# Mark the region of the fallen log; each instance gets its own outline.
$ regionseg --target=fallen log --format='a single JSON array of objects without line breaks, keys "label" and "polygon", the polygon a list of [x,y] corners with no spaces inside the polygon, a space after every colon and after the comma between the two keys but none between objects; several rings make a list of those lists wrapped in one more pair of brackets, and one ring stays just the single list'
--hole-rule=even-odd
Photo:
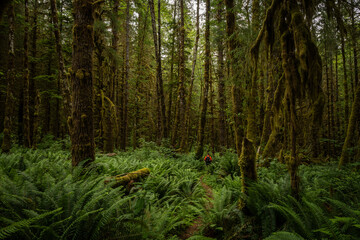
[{"label": "fallen log", "polygon": [[114,188],[121,186],[125,186],[133,183],[134,182],[139,180],[149,175],[151,173],[150,172],[149,168],[142,168],[144,169],[139,169],[139,170],[128,173],[118,175],[109,177],[106,178],[104,182],[105,184],[112,183],[111,187]]}]

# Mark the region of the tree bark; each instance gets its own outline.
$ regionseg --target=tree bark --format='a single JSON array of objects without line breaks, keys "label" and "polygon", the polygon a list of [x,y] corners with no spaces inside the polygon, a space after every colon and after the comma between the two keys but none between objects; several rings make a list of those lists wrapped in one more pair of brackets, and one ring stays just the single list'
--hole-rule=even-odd
[{"label": "tree bark", "polygon": [[[60,89],[63,101],[61,105],[60,104],[61,111],[61,115],[60,113],[61,118],[60,122],[66,121],[71,114],[71,99],[69,83],[65,72],[64,60],[62,52],[61,38],[59,26],[58,14],[57,9],[56,2],[55,0],[51,0],[50,2],[51,8],[51,12],[52,20],[54,27],[54,33],[56,44],[56,48],[59,68],[58,79],[60,83]],[[61,123],[60,125],[62,129],[62,131],[65,131],[65,126]]]},{"label": "tree bark", "polygon": [[72,165],[77,166],[80,162],[85,161],[84,166],[95,160],[95,151],[93,119],[93,88],[92,65],[93,43],[93,25],[94,21],[93,16],[93,2],[89,0],[74,0],[74,16],[73,39],[72,68],[71,74],[72,94],[72,116],[69,120],[72,148]]},{"label": "tree bark", "polygon": [[[35,109],[36,103],[35,105],[35,100],[37,97],[37,93],[35,84],[36,68],[36,61],[32,60],[34,61],[30,61],[29,78],[30,82],[29,87],[29,111],[30,133],[30,137],[31,145],[32,147],[36,146],[36,136],[33,134],[37,132],[37,131],[34,126],[39,124],[35,122]],[[37,51],[37,37],[38,23],[37,19],[38,11],[38,0],[34,0],[33,20],[32,27],[31,35],[32,40],[31,47],[31,58],[36,59]]]},{"label": "tree bark", "polygon": [[345,42],[344,37],[345,36],[341,35],[341,49],[343,65],[344,79],[343,86],[344,84],[344,89],[345,107],[345,129],[347,129],[347,125],[349,118],[349,94],[348,83],[347,72],[346,63],[345,46]]},{"label": "tree bark", "polygon": [[148,0],[150,8],[151,17],[153,33],[154,44],[155,52],[155,56],[157,64],[156,86],[157,98],[157,118],[158,132],[157,141],[160,142],[162,138],[167,137],[166,113],[164,93],[163,92],[163,82],[162,78],[161,57],[161,34],[160,28],[161,30],[160,13],[160,0],[158,3],[158,32],[156,29],[156,20],[155,15],[154,4],[153,0]]},{"label": "tree bark", "polygon": [[242,125],[242,116],[241,118],[242,110],[242,99],[241,82],[240,84],[238,69],[234,66],[241,63],[238,63],[239,59],[234,51],[240,46],[235,36],[236,24],[234,8],[234,0],[225,0],[226,10],[226,22],[227,24],[226,29],[228,41],[227,40],[228,47],[228,51],[230,62],[230,73],[232,80],[232,109],[234,122],[233,129],[234,127],[235,145],[239,157],[240,157],[242,146],[241,146],[243,135],[243,131],[241,127]]},{"label": "tree bark", "polygon": [[28,48],[29,26],[28,28],[29,21],[29,17],[28,0],[24,0],[25,16],[24,37],[24,104],[23,102],[24,108],[24,114],[23,118],[24,124],[24,146],[28,148],[32,147],[31,146],[30,121],[29,110],[29,90],[30,86],[29,73]]},{"label": "tree bark", "polygon": [[198,143],[197,150],[195,156],[196,159],[201,159],[203,154],[204,149],[204,133],[206,121],[206,117],[208,101],[208,96],[210,77],[210,0],[206,0],[206,9],[205,32],[205,50],[204,83],[202,98],[202,101],[200,118],[198,132]]},{"label": "tree bark", "polygon": [[8,61],[7,78],[8,80],[6,98],[5,107],[4,130],[4,135],[2,145],[1,147],[3,152],[8,153],[12,146],[12,141],[11,137],[12,131],[12,125],[14,110],[14,100],[15,100],[14,96],[15,72],[15,30],[14,24],[15,18],[14,7],[13,3],[9,5],[8,10],[9,31],[8,36]]},{"label": "tree bark", "polygon": [[219,145],[226,148],[228,140],[227,141],[228,136],[227,132],[226,115],[226,98],[225,89],[224,66],[224,42],[223,40],[225,36],[224,31],[222,27],[223,17],[222,19],[223,13],[223,1],[219,1],[218,6],[216,17],[218,26],[217,33],[218,31],[217,41],[218,63],[217,75],[218,81],[218,91],[219,113],[219,118],[218,122],[219,126]]},{"label": "tree bark", "polygon": [[189,150],[188,147],[188,141],[190,133],[190,111],[192,99],[193,84],[195,79],[195,69],[197,60],[198,44],[200,36],[199,21],[199,10],[200,0],[197,0],[197,5],[196,26],[196,32],[195,43],[193,51],[192,65],[192,69],[191,73],[189,91],[187,101],[186,100],[185,115],[184,134],[179,137],[181,137],[181,141],[180,148],[182,152],[185,152]]},{"label": "tree bark", "polygon": [[339,163],[339,167],[341,167],[350,162],[351,160],[350,150],[349,150],[354,133],[356,128],[356,124],[360,116],[360,86],[358,86],[356,90],[355,97],[352,107],[351,113],[348,124],[346,136],[345,141],[343,146]]}]

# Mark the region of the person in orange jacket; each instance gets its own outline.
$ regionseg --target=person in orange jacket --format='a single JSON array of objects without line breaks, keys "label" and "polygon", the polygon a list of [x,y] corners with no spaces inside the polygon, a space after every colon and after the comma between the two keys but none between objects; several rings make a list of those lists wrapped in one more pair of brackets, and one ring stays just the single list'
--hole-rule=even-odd
[{"label": "person in orange jacket", "polygon": [[212,163],[212,159],[210,155],[208,154],[207,154],[204,159],[204,160],[207,166],[208,165]]}]

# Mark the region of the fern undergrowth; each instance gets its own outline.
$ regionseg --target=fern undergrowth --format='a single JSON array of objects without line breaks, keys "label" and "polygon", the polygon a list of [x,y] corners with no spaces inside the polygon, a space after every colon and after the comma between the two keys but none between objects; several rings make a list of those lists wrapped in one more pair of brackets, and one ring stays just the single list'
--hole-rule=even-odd
[{"label": "fern undergrowth", "polygon": [[[229,150],[224,155],[214,154],[212,165],[205,167],[203,162],[194,160],[193,153],[181,155],[166,147],[160,147],[153,143],[143,142],[141,148],[124,152],[117,152],[116,157],[97,153],[96,160],[85,174],[81,168],[72,168],[68,140],[54,141],[46,138],[36,151],[14,146],[9,154],[0,154],[0,239],[179,239],[189,226],[201,216],[202,224],[200,230],[191,239],[332,239],[360,239],[360,176],[357,164],[338,169],[336,163],[302,166],[299,172],[301,179],[301,193],[299,199],[293,198],[290,193],[290,182],[286,166],[275,161],[267,168],[258,168],[259,181],[250,186],[246,195],[241,192],[241,182],[236,154]],[[122,187],[114,189],[103,183],[106,177],[133,171],[146,167],[151,171],[149,176],[134,184],[131,189]],[[212,188],[213,199],[206,197],[205,190],[199,180],[202,175],[204,182]]]}]

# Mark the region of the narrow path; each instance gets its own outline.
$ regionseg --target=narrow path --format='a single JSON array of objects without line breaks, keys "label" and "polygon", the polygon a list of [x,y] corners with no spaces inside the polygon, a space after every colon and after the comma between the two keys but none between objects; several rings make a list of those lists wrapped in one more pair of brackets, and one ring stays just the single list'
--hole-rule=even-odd
[{"label": "narrow path", "polygon": [[[193,223],[193,224],[189,226],[186,230],[180,237],[181,239],[185,239],[189,238],[199,231],[200,228],[203,224],[203,220],[200,215]],[[205,189],[207,200],[205,204],[205,208],[207,211],[211,209],[213,206],[212,202],[211,201],[213,198],[213,193],[211,187],[206,184],[203,180],[203,176],[204,178],[203,174],[200,178],[200,182],[201,186]]]}]

